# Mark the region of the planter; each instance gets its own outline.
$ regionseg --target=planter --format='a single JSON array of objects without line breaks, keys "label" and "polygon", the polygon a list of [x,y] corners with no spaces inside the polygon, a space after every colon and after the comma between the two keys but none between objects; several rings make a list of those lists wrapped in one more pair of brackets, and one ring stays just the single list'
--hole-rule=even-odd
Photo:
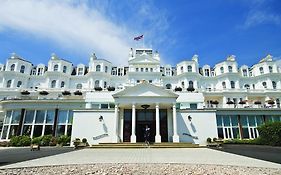
[{"label": "planter", "polygon": [[193,87],[189,87],[188,86],[187,91],[192,92],[195,90]]},{"label": "planter", "polygon": [[115,91],[115,87],[108,87],[107,90],[110,91]]},{"label": "planter", "polygon": [[95,87],[95,89],[94,87],[95,91],[102,91],[102,88],[100,87]]},{"label": "planter", "polygon": [[238,103],[242,105],[246,104],[246,101],[241,101]]},{"label": "planter", "polygon": [[22,91],[21,94],[24,95],[29,95],[31,93],[27,91]]},{"label": "planter", "polygon": [[177,87],[176,86],[175,91],[182,91],[182,88],[181,87]]},{"label": "planter", "polygon": [[229,104],[234,104],[234,102],[233,101],[229,101],[225,103],[227,104],[231,105]]},{"label": "planter", "polygon": [[46,91],[42,91],[38,93],[41,95],[46,95],[50,94]]},{"label": "planter", "polygon": [[261,101],[255,101],[254,104],[256,105],[260,105],[261,103]]},{"label": "planter", "polygon": [[62,95],[71,95],[70,91],[64,91],[63,90]]},{"label": "planter", "polygon": [[75,90],[74,95],[82,95],[82,92],[80,91],[76,91]]},{"label": "planter", "polygon": [[216,101],[211,101],[211,104],[218,105],[219,103],[219,102],[215,100]]},{"label": "planter", "polygon": [[269,105],[274,105],[276,103],[272,100],[271,100],[267,102]]}]

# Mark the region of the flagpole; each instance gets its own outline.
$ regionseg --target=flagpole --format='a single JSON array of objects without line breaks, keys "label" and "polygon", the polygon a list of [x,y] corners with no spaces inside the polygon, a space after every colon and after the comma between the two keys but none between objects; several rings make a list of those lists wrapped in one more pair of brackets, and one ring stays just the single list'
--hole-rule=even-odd
[{"label": "flagpole", "polygon": [[145,48],[144,45],[144,41],[145,39],[143,35],[143,48]]}]

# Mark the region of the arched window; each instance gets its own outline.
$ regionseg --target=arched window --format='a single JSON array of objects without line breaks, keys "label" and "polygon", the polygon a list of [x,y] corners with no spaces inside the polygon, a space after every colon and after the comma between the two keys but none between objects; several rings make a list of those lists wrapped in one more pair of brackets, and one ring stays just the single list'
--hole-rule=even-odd
[{"label": "arched window", "polygon": [[67,69],[67,67],[65,66],[63,66],[63,73],[66,73]]},{"label": "arched window", "polygon": [[25,66],[23,64],[20,69],[20,73],[24,73],[25,69]]},{"label": "arched window", "polygon": [[187,87],[192,88],[193,88],[193,81],[189,81],[189,86]]},{"label": "arched window", "polygon": [[182,88],[185,88],[185,84],[183,80],[181,83]]},{"label": "arched window", "polygon": [[171,84],[166,84],[166,89],[171,89],[172,85],[171,87]]},{"label": "arched window", "polygon": [[39,68],[37,74],[38,75],[43,75],[43,68]]},{"label": "arched window", "polygon": [[180,70],[181,68],[181,73],[183,73],[183,66],[181,66],[181,67]]},{"label": "arched window", "polygon": [[260,67],[259,70],[260,70],[260,74],[264,74],[264,72],[263,67]]},{"label": "arched window", "polygon": [[276,83],[277,82],[273,81],[272,82],[273,89],[276,89],[277,88]]},{"label": "arched window", "polygon": [[76,85],[76,89],[82,89],[82,83],[81,85],[80,83]]},{"label": "arched window", "polygon": [[220,72],[223,73],[224,73],[224,68],[222,67],[220,67]]},{"label": "arched window", "polygon": [[78,68],[78,75],[83,75],[83,68],[79,67],[81,68]]},{"label": "arched window", "polygon": [[245,84],[244,87],[246,89],[250,89],[250,88],[249,84]]},{"label": "arched window", "polygon": [[267,88],[267,84],[268,83],[264,82],[262,84],[265,89]]},{"label": "arched window", "polygon": [[11,87],[12,80],[8,80],[7,83],[6,87],[9,88]]},{"label": "arched window", "polygon": [[12,64],[10,67],[10,71],[15,71],[15,64]]},{"label": "arched window", "polygon": [[233,66],[228,66],[228,72],[231,73],[233,72],[232,67]]},{"label": "arched window", "polygon": [[56,65],[58,64],[54,65],[54,71],[58,71],[58,65]]},{"label": "arched window", "polygon": [[243,69],[243,76],[246,77],[247,77],[247,70],[245,69]]},{"label": "arched window", "polygon": [[100,72],[101,70],[100,71],[101,66],[99,65],[97,65],[96,68],[96,72]]},{"label": "arched window", "polygon": [[273,71],[273,67],[271,66],[269,66],[269,73],[272,73]]},{"label": "arched window", "polygon": [[192,72],[192,66],[189,65],[187,68],[188,68],[188,72]]},{"label": "arched window", "polygon": [[62,89],[65,85],[65,82],[63,80],[61,83],[61,87]]},{"label": "arched window", "polygon": [[22,81],[18,81],[17,83],[17,87],[21,87],[22,83]]},{"label": "arched window", "polygon": [[93,87],[100,87],[100,81],[98,80],[95,81],[95,86]]},{"label": "arched window", "polygon": [[105,73],[109,72],[108,71],[108,67],[106,65],[105,67]]},{"label": "arched window", "polygon": [[231,81],[231,88],[234,89],[235,89],[235,82],[233,81]]},{"label": "arched window", "polygon": [[205,69],[205,76],[210,76],[210,74],[209,69]]},{"label": "arched window", "polygon": [[222,85],[223,89],[226,89],[226,83],[224,82],[222,82]]},{"label": "arched window", "polygon": [[55,88],[56,86],[56,80],[53,80],[51,83],[51,88]]}]

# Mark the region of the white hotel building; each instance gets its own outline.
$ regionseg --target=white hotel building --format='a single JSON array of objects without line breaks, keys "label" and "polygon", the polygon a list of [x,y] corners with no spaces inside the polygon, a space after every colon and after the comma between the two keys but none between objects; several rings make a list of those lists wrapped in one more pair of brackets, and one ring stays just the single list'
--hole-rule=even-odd
[{"label": "white hotel building", "polygon": [[258,63],[250,67],[244,65],[239,68],[234,56],[230,56],[224,61],[217,64],[213,67],[206,65],[199,67],[197,54],[193,56],[191,60],[185,60],[174,66],[160,66],[160,55],[151,49],[131,49],[128,58],[128,66],[122,67],[115,67],[110,61],[99,59],[92,54],[88,65],[79,64],[75,66],[70,62],[59,58],[53,54],[47,65],[41,64],[35,66],[30,62],[23,59],[14,54],[9,58],[5,64],[0,64],[0,108],[3,119],[0,141],[9,140],[12,135],[29,135],[31,138],[50,134],[54,136],[71,135],[71,139],[80,138],[87,138],[89,144],[127,142],[144,142],[144,129],[147,124],[151,129],[150,140],[157,143],[162,142],[187,142],[205,145],[207,137],[224,139],[239,138],[247,139],[256,138],[259,134],[256,127],[267,121],[281,121],[280,101],[281,97],[281,70],[269,54]]}]

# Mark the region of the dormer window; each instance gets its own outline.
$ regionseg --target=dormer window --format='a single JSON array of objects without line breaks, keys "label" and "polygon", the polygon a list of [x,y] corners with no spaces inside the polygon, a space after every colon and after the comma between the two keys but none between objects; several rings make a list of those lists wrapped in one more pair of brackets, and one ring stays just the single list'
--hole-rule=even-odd
[{"label": "dormer window", "polygon": [[20,69],[20,73],[24,73],[25,69],[25,66],[23,64]]},{"label": "dormer window", "polygon": [[61,88],[65,87],[65,82],[63,80],[61,83]]},{"label": "dormer window", "polygon": [[269,73],[272,73],[273,71],[273,70],[272,66],[269,66]]},{"label": "dormer window", "polygon": [[220,71],[223,75],[224,71],[224,68],[222,67],[220,67]]},{"label": "dormer window", "polygon": [[96,67],[96,72],[100,72],[101,71],[101,67],[102,66],[98,65]]},{"label": "dormer window", "polygon": [[78,68],[78,75],[83,75],[83,68],[79,67],[81,68]]},{"label": "dormer window", "polygon": [[232,67],[233,66],[228,66],[228,72],[231,73],[233,72]]},{"label": "dormer window", "polygon": [[10,67],[10,71],[15,71],[15,64],[12,64]]},{"label": "dormer window", "polygon": [[222,82],[222,85],[223,89],[226,89],[226,83],[224,82]]},{"label": "dormer window", "polygon": [[181,68],[181,73],[183,73],[183,65]]},{"label": "dormer window", "polygon": [[8,80],[7,83],[6,87],[9,88],[11,87],[12,80]]},{"label": "dormer window", "polygon": [[205,72],[205,76],[210,76],[210,73],[209,69],[205,69],[204,72]]},{"label": "dormer window", "polygon": [[260,67],[259,70],[260,70],[260,74],[264,74],[264,72],[263,67]]},{"label": "dormer window", "polygon": [[22,82],[22,81],[18,81],[17,84],[18,89],[20,86],[21,88]]},{"label": "dormer window", "polygon": [[265,90],[267,88],[267,84],[268,83],[264,82],[262,84]]},{"label": "dormer window", "polygon": [[235,89],[235,82],[233,81],[231,81],[231,88],[234,89]]},{"label": "dormer window", "polygon": [[243,69],[243,76],[246,77],[247,77],[247,70],[245,69]]},{"label": "dormer window", "polygon": [[189,65],[187,68],[188,68],[188,72],[192,72],[192,66]]},{"label": "dormer window", "polygon": [[38,72],[37,75],[43,75],[43,68],[38,68]]},{"label": "dormer window", "polygon": [[63,73],[66,73],[67,69],[67,67],[65,66],[63,66]]},{"label": "dormer window", "polygon": [[100,87],[100,81],[98,80],[95,81],[95,86],[93,87]]},{"label": "dormer window", "polygon": [[56,65],[58,64],[54,65],[54,71],[57,72],[58,70],[58,65]]}]

